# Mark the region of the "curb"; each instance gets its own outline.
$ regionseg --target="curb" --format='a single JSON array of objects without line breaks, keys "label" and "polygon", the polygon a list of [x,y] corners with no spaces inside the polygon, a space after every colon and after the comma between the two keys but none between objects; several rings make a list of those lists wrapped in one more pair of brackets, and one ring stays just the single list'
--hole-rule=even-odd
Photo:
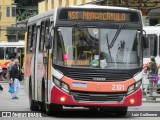
[{"label": "curb", "polygon": [[9,81],[0,81],[0,83],[9,83]]},{"label": "curb", "polygon": [[154,101],[156,100],[152,101],[144,101],[146,100],[142,101],[142,103],[160,103],[160,101]]}]

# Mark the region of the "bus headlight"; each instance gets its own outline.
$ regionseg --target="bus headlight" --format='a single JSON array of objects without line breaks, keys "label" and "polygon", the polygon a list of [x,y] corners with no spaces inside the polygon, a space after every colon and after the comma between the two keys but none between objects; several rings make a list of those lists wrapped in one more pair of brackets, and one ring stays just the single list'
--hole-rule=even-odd
[{"label": "bus headlight", "polygon": [[53,80],[54,84],[58,86],[59,88],[61,85],[61,83],[58,79],[54,78]]},{"label": "bus headlight", "polygon": [[67,84],[63,83],[62,84],[62,89],[68,93],[69,93],[69,88]]},{"label": "bus headlight", "polygon": [[142,84],[142,80],[140,80],[134,84],[130,86],[129,87],[127,93],[128,94],[132,93],[133,92],[139,88],[140,88],[141,84]]},{"label": "bus headlight", "polygon": [[132,85],[128,88],[127,94],[129,94],[134,91],[135,85],[134,84]]},{"label": "bus headlight", "polygon": [[135,88],[136,89],[137,89],[141,86],[142,82],[142,80],[141,80],[137,82],[136,81]]},{"label": "bus headlight", "polygon": [[69,91],[69,86],[65,83],[60,80],[57,79],[53,77],[53,83],[58,87],[64,91],[68,93],[69,93],[70,89]]}]

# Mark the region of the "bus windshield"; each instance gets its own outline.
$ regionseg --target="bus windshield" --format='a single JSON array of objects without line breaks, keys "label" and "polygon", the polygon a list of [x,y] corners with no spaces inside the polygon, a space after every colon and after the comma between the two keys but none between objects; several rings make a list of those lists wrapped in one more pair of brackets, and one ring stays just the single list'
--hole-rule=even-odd
[{"label": "bus windshield", "polygon": [[[107,28],[85,27],[80,27],[74,26],[72,27],[57,27],[55,31],[54,51],[53,49],[54,54],[53,63],[60,66],[71,67],[86,67],[93,68],[114,69],[133,69],[138,68],[142,66],[142,62],[141,45],[140,39],[141,37],[138,30],[132,29],[121,29],[117,35],[117,31],[119,28],[115,29]],[[114,44],[113,42],[114,39]]]}]

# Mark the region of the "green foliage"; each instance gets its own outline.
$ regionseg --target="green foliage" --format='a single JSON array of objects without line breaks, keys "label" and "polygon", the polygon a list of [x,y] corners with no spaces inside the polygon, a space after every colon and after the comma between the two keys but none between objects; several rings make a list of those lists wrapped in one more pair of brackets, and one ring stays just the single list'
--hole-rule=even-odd
[{"label": "green foliage", "polygon": [[15,3],[18,3],[19,6],[37,6],[39,4],[37,3],[43,0],[15,0]]},{"label": "green foliage", "polygon": [[18,21],[24,20],[36,15],[37,15],[37,11],[33,10],[18,10],[17,13],[16,17]]}]

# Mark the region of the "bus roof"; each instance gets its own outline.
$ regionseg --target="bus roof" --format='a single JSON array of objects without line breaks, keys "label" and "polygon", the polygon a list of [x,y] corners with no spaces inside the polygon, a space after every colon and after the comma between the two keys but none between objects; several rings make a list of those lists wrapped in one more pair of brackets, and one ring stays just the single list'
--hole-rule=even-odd
[{"label": "bus roof", "polygon": [[24,47],[24,41],[20,41],[18,42],[0,42],[0,47]]},{"label": "bus roof", "polygon": [[143,30],[146,31],[146,34],[160,34],[160,26],[145,26],[144,25]]},{"label": "bus roof", "polygon": [[[138,10],[125,7],[121,7],[109,6],[101,6],[90,4],[85,4],[87,5],[83,5],[75,6],[77,5],[73,6],[62,7],[58,7],[63,9],[64,8],[89,8],[102,9],[106,9],[117,10],[115,9],[120,10],[129,10],[140,11]],[[33,23],[31,22],[35,22],[34,21],[42,19],[50,16],[54,14],[54,9],[52,9],[48,11],[37,15],[30,18],[29,17],[28,23],[31,24]]]},{"label": "bus roof", "polygon": [[[54,11],[54,9],[50,10],[46,12],[39,14],[30,18],[29,17],[28,23],[31,23],[37,20],[45,18],[50,16],[53,15]],[[42,16],[43,16],[43,17],[42,18]]]},{"label": "bus roof", "polygon": [[140,11],[138,10],[125,7],[121,7],[111,6],[102,6],[91,4],[87,4],[85,5],[76,6],[72,6],[64,7],[65,8],[91,8],[104,9],[111,9],[116,10],[114,9],[125,10],[133,10]]}]

